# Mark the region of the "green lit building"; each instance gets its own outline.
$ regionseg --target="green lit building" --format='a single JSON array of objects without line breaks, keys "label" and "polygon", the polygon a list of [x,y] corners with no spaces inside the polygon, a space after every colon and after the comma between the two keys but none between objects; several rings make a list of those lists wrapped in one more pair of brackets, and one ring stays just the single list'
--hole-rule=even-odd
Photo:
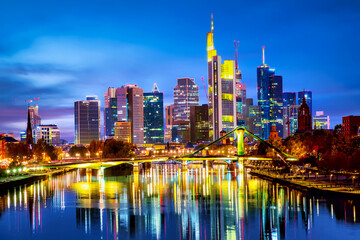
[{"label": "green lit building", "polygon": [[143,94],[143,98],[144,120],[144,143],[164,143],[164,123],[163,100],[163,93],[158,90],[156,83],[155,82],[152,92]]}]

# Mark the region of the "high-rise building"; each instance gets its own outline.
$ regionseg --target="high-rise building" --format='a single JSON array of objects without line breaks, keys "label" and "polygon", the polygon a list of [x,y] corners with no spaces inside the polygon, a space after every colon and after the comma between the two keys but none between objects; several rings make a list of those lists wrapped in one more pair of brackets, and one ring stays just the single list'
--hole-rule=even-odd
[{"label": "high-rise building", "polygon": [[105,138],[110,138],[114,136],[114,127],[115,123],[117,120],[117,100],[115,96],[115,88],[111,87],[110,86],[104,94],[104,132]]},{"label": "high-rise building", "polygon": [[143,98],[143,90],[136,85],[128,84],[125,86],[120,87],[122,88],[117,88],[115,93],[117,100],[117,113],[118,121],[123,122],[131,122],[131,129],[132,143],[139,145],[142,145],[144,142],[144,121]]},{"label": "high-rise building", "polygon": [[314,115],[313,118],[313,129],[330,129],[330,116],[326,116],[324,115],[324,111],[316,111],[315,117]]},{"label": "high-rise building", "polygon": [[38,109],[38,105],[33,106],[29,105],[28,108],[28,109],[30,113],[30,120],[32,132],[33,138],[33,142],[36,143],[38,139],[36,135],[36,129],[41,123],[41,117],[39,116]]},{"label": "high-rise building", "polygon": [[309,107],[306,102],[305,98],[304,97],[301,105],[299,109],[298,118],[298,127],[297,132],[302,132],[311,131],[312,129],[311,120],[311,116]]},{"label": "high-rise building", "polygon": [[[294,92],[284,92],[283,95],[283,119],[284,123],[283,132],[283,137],[285,138],[291,135],[296,132],[297,127],[297,115],[295,118],[295,107],[299,105],[296,105],[296,93]],[[296,127],[294,130],[290,127],[294,125],[294,121],[296,121]]]},{"label": "high-rise building", "polygon": [[312,91],[300,91],[302,92],[298,92],[297,101],[298,105],[301,105],[302,103],[302,101],[305,95],[305,100],[307,105],[308,105],[310,112],[311,116],[313,115],[312,112]]},{"label": "high-rise building", "polygon": [[93,140],[100,140],[101,135],[100,124],[100,100],[98,100],[96,96],[88,96],[85,100],[81,101],[77,101],[74,103],[75,123],[75,144],[89,144]]},{"label": "high-rise building", "polygon": [[60,144],[60,131],[57,125],[51,124],[49,125],[39,125],[36,130],[37,132],[37,138],[39,139],[43,139],[46,143],[50,145],[59,146]]},{"label": "high-rise building", "polygon": [[209,141],[209,125],[208,108],[208,104],[204,104],[200,106],[191,106],[190,109],[190,134],[191,142],[196,142],[197,140],[208,141]]},{"label": "high-rise building", "polygon": [[120,141],[131,143],[131,123],[129,122],[115,122],[114,131],[114,139]]},{"label": "high-rise building", "polygon": [[246,105],[248,109],[249,113],[249,115],[247,118],[246,123],[246,127],[248,131],[259,137],[261,137],[262,133],[261,114],[261,107],[257,105],[253,105],[253,99],[251,98],[247,98],[246,101]]},{"label": "high-rise building", "polygon": [[236,83],[236,112],[237,126],[245,126],[246,122],[246,118],[248,117],[248,112],[245,110],[247,109],[246,104],[246,84],[242,84],[240,81]]},{"label": "high-rise building", "polygon": [[173,112],[174,106],[174,104],[170,104],[172,105],[165,106],[165,131],[164,142],[168,142],[172,141],[172,132],[171,134],[173,121],[174,116]]},{"label": "high-rise building", "polygon": [[213,18],[211,24],[211,31],[207,35],[208,75],[209,97],[209,115],[210,129],[209,134],[211,141],[221,137],[220,132],[224,130],[224,131],[228,132],[235,128],[237,123],[236,108],[236,98],[235,85],[236,81],[235,76],[235,65],[233,60],[225,60],[223,64],[221,64],[221,57],[215,51],[213,37]]},{"label": "high-rise building", "polygon": [[348,116],[342,117],[342,131],[346,136],[353,137],[357,136],[359,131],[360,125],[360,116],[355,116],[352,115]]},{"label": "high-rise building", "polygon": [[172,127],[172,132],[171,130],[172,136],[172,141],[175,142],[186,143],[190,142],[190,122],[188,121],[174,121]]},{"label": "high-rise building", "polygon": [[174,89],[174,107],[173,111],[174,117],[174,121],[189,121],[190,113],[190,106],[198,105],[199,103],[199,87],[195,84],[195,80],[190,78],[178,78],[177,80],[177,84]]},{"label": "high-rise building", "polygon": [[262,135],[262,138],[266,139],[270,136],[271,125],[275,125],[280,137],[284,136],[283,135],[283,115],[282,111],[283,107],[282,84],[282,76],[275,76],[275,69],[270,69],[270,67],[265,64],[265,57],[264,46],[263,48],[263,64],[257,68],[257,90],[258,104],[261,108]]},{"label": "high-rise building", "polygon": [[105,123],[105,138],[112,138],[114,135],[114,131],[115,123],[117,120],[117,98],[113,97],[115,98],[109,98],[108,101],[108,107],[104,109],[105,117],[104,119]]},{"label": "high-rise building", "polygon": [[144,114],[144,143],[164,143],[164,118],[163,93],[158,91],[159,90],[155,82],[152,92],[143,94],[144,98],[143,102]]}]

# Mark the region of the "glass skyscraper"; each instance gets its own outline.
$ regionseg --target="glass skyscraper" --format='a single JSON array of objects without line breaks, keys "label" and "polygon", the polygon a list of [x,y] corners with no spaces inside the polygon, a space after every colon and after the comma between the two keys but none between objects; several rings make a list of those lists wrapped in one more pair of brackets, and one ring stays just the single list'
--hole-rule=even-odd
[{"label": "glass skyscraper", "polygon": [[74,104],[75,126],[75,144],[89,144],[93,140],[100,140],[101,135],[100,134],[100,100],[98,100],[96,96],[88,96],[86,100],[80,101],[76,101]]},{"label": "glass skyscraper", "polygon": [[108,99],[108,107],[104,109],[105,113],[105,134],[106,138],[112,138],[114,135],[115,123],[117,120],[117,98],[113,97]]},{"label": "glass skyscraper", "polygon": [[180,78],[178,79],[177,80],[177,84],[174,89],[174,107],[173,111],[174,117],[174,121],[189,121],[190,115],[190,106],[200,105],[199,104],[199,87],[195,84],[195,80],[190,78]]},{"label": "glass skyscraper", "polygon": [[144,143],[164,143],[164,118],[163,93],[159,91],[155,82],[154,86],[153,91],[149,93],[144,93],[143,95],[144,101],[143,99],[144,117]]},{"label": "glass skyscraper", "polygon": [[283,118],[284,122],[283,133],[283,137],[285,138],[295,133],[297,129],[297,117],[299,106],[300,105],[296,105],[296,93],[294,92],[284,92],[283,95]]},{"label": "glass skyscraper", "polygon": [[271,125],[275,125],[278,132],[279,137],[283,137],[283,116],[282,109],[283,111],[282,80],[282,76],[275,76],[275,69],[271,69],[265,64],[264,49],[263,47],[263,64],[257,68],[257,90],[258,104],[261,108],[262,137],[264,139],[268,139],[269,135],[270,135]]}]

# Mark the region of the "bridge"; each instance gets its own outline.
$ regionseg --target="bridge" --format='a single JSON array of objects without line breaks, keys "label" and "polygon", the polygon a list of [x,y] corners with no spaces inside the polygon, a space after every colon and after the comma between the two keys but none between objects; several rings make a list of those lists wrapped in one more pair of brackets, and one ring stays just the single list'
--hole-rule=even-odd
[{"label": "bridge", "polygon": [[[249,131],[243,127],[238,127],[227,133],[218,139],[209,143],[205,145],[193,152],[189,154],[182,155],[170,157],[145,158],[129,159],[117,159],[102,161],[90,162],[86,162],[63,165],[61,166],[72,168],[79,168],[102,169],[113,167],[122,164],[130,164],[136,166],[143,163],[150,162],[162,162],[171,161],[178,162],[182,164],[185,164],[196,161],[221,161],[228,164],[235,162],[247,160],[250,161],[272,161],[274,158],[260,157],[248,156],[244,156],[245,149],[244,146],[244,135],[246,134],[256,139],[262,143],[266,146],[272,149],[276,152],[278,157],[287,164],[290,161],[294,161],[298,160],[298,159],[282,151],[276,147],[260,138]],[[201,151],[206,150],[213,145],[228,137],[233,134],[236,134],[237,138],[237,154],[230,156],[197,156],[195,155],[201,152]],[[58,167],[60,165],[54,165]]]}]

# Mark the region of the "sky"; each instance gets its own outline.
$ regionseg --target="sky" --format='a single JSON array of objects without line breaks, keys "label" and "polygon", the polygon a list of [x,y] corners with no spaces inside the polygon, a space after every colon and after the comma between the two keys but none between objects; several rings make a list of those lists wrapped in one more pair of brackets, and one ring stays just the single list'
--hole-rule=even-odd
[{"label": "sky", "polygon": [[360,115],[360,46],[360,0],[314,0],[292,1],[285,0],[231,1],[186,1],[140,1],[104,0],[100,1],[66,0],[59,1],[41,0],[1,0],[0,5],[0,133],[18,133],[26,127],[26,100],[38,98],[39,112],[43,124],[58,124],[63,139],[74,141],[74,101],[83,100],[89,95],[98,95],[103,109],[104,93],[108,87],[119,87],[129,83],[136,84],[149,93],[155,82],[164,94],[164,105],[173,103],[173,90],[179,77],[192,77],[199,86],[200,103],[207,103],[202,77],[207,78],[206,45],[206,35],[211,26],[211,12],[214,16],[214,46],[223,60],[234,59],[234,40],[239,41],[238,64],[243,76],[242,82],[247,85],[247,96],[256,99],[256,67],[262,64],[262,46],[265,46],[265,63],[275,70],[277,75],[283,76],[283,92],[297,92],[305,89],[313,92],[313,112],[321,110],[330,115],[331,127],[341,123],[342,116]]}]

